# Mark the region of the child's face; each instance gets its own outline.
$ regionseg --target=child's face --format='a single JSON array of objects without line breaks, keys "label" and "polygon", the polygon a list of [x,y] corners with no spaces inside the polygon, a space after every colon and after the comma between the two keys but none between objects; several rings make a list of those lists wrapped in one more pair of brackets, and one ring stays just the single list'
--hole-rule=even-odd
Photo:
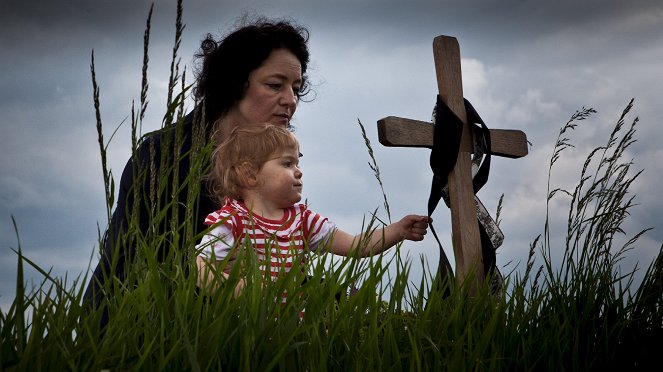
[{"label": "child's face", "polygon": [[302,172],[299,167],[299,152],[297,148],[286,148],[272,154],[267,162],[262,166],[257,175],[258,184],[257,188],[263,200],[267,201],[274,206],[280,208],[286,208],[291,206],[300,201],[303,187],[302,176]]}]

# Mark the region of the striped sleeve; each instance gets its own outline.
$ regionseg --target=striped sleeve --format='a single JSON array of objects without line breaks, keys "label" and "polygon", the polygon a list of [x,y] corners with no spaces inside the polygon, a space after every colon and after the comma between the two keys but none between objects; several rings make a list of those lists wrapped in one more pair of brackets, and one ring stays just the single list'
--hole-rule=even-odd
[{"label": "striped sleeve", "polygon": [[305,235],[308,245],[310,251],[314,251],[318,250],[318,246],[325,241],[332,235],[336,228],[335,224],[326,218],[306,208],[303,213],[303,220]]},{"label": "striped sleeve", "polygon": [[200,243],[196,246],[196,250],[199,256],[208,259],[212,258],[219,261],[227,257],[235,242],[235,234],[233,233],[236,228],[235,218],[223,208],[208,215],[205,220],[204,224],[213,227],[202,239]]},{"label": "striped sleeve", "polygon": [[196,247],[196,251],[198,252],[198,256],[208,259],[212,258],[215,260],[220,261],[227,257],[233,246],[235,241],[231,228],[225,224],[219,224],[203,237],[200,243]]}]

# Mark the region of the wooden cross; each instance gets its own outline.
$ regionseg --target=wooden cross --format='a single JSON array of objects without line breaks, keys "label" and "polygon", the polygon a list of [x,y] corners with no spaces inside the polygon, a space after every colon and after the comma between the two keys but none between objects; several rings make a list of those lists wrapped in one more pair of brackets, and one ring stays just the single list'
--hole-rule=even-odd
[{"label": "wooden cross", "polygon": [[[453,112],[463,123],[460,148],[455,166],[448,176],[448,186],[451,214],[453,247],[455,258],[457,279],[462,281],[472,273],[475,279],[470,288],[476,289],[478,283],[485,278],[479,229],[477,219],[477,207],[475,203],[471,172],[472,132],[467,120],[462,88],[460,50],[456,37],[438,36],[433,40],[433,48],[439,94],[441,98]],[[425,147],[432,148],[434,127],[428,122],[406,119],[391,116],[378,121],[378,133],[380,142],[385,146],[402,147]],[[528,152],[526,134],[518,130],[510,130],[490,129],[491,155],[515,158],[526,156]],[[439,122],[435,125],[445,125]]]}]

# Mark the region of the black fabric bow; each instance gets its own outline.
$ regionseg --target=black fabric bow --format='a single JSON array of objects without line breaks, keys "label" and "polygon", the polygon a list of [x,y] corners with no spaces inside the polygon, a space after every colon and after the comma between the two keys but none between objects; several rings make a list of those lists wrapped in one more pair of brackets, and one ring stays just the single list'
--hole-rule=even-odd
[{"label": "black fabric bow", "polygon": [[[430,165],[433,172],[433,176],[428,205],[428,215],[431,216],[443,195],[443,191],[448,182],[448,174],[455,166],[460,146],[463,123],[438,95],[435,110],[435,119],[433,143],[430,158]],[[478,147],[483,147],[480,152],[485,155],[476,174],[473,178],[473,187],[475,195],[484,186],[487,181],[490,168],[491,147],[489,130],[470,102],[464,98],[464,104],[467,116],[467,121],[472,129],[474,141],[475,155],[479,152]],[[480,234],[484,267],[487,274],[495,265],[495,250],[489,237],[482,225],[479,223]],[[453,271],[432,224],[430,224],[431,230],[440,248],[440,256],[438,272],[442,279],[453,279]]]}]

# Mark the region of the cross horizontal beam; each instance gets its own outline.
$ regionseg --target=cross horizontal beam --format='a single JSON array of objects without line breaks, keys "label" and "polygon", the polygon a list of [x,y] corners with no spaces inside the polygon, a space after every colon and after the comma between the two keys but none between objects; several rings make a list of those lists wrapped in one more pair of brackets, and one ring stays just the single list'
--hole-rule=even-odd
[{"label": "cross horizontal beam", "polygon": [[[378,120],[378,135],[380,143],[385,146],[396,147],[423,147],[432,148],[433,144],[433,136],[434,128],[431,122],[422,121],[391,116]],[[510,158],[519,158],[528,155],[528,144],[526,134],[519,130],[495,129],[490,129],[491,149],[492,155]],[[461,150],[471,151],[471,144],[465,142],[461,144]]]}]

